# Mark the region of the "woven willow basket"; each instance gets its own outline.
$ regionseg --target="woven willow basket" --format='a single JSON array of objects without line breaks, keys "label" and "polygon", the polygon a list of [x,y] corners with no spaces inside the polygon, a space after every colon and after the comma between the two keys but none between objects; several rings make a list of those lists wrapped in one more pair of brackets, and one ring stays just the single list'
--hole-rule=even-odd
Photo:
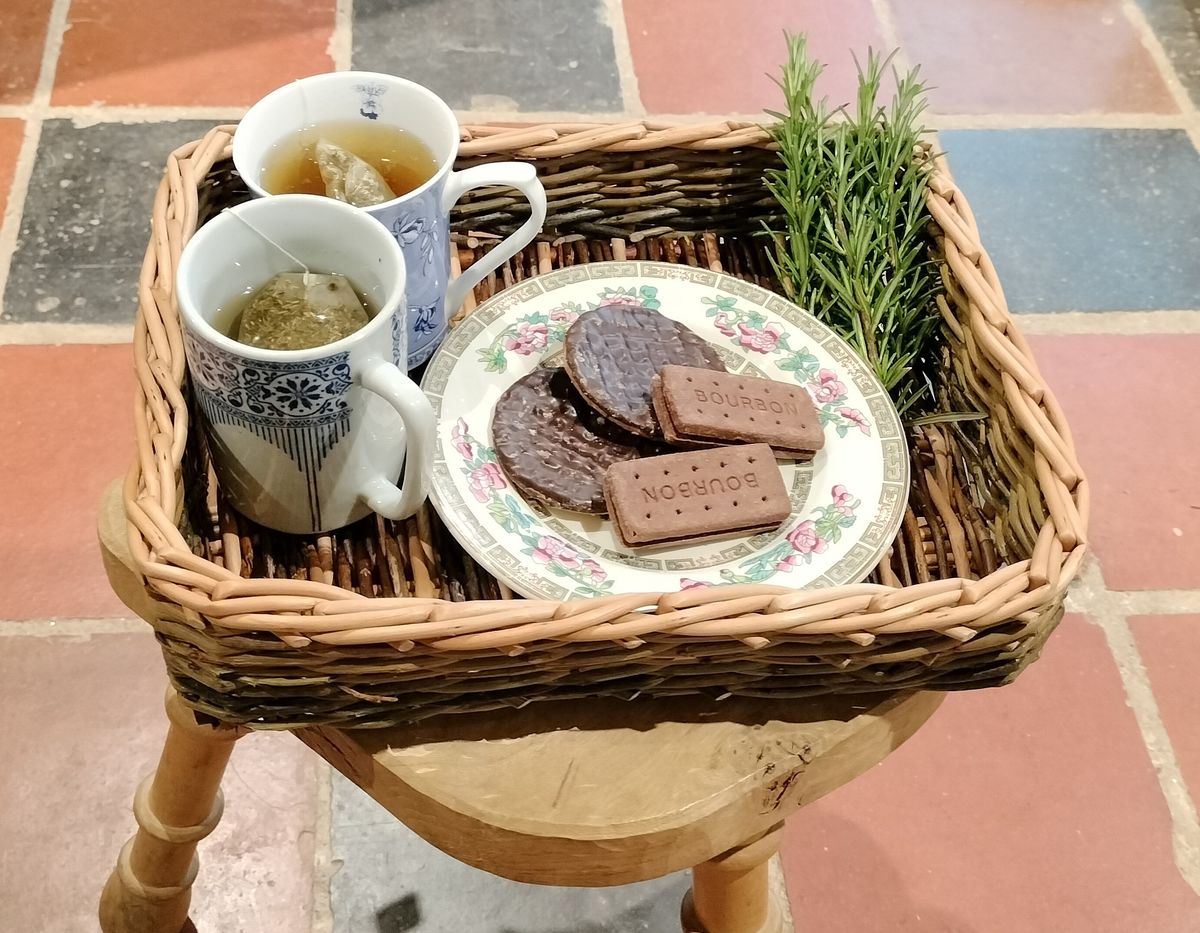
[{"label": "woven willow basket", "polygon": [[[953,409],[985,411],[986,419],[912,432],[912,501],[892,551],[867,583],[801,592],[778,586],[737,586],[559,602],[520,599],[484,572],[454,543],[429,508],[404,523],[371,518],[331,535],[294,538],[255,527],[226,506],[209,464],[203,431],[195,430],[172,280],[181,249],[200,222],[248,196],[229,164],[232,127],[222,127],[172,153],[153,208],[152,237],[142,269],[135,340],[138,456],[124,487],[132,551],[158,609],[153,621],[174,686],[191,706],[220,720],[267,729],[314,725],[383,726],[439,713],[523,705],[536,699],[701,693],[780,697],[917,688],[949,690],[1002,685],[1033,660],[1062,615],[1064,591],[1083,559],[1088,504],[1068,427],[1010,314],[967,202],[940,164],[930,180],[931,240],[945,282],[942,392]],[[758,228],[773,206],[760,181],[776,157],[764,130],[742,122],[678,127],[641,123],[464,128],[460,166],[513,157],[535,163],[548,191],[551,209],[544,238],[478,286],[476,301],[531,275],[566,265],[632,257],[706,266],[776,289]],[[452,264],[466,266],[522,220],[527,207],[507,191],[484,191],[458,206]]]}]

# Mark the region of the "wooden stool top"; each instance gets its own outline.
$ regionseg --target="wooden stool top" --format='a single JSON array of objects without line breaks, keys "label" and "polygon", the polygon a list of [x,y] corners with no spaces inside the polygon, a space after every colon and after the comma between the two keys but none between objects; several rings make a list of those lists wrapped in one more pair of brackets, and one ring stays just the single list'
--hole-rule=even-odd
[{"label": "wooden stool top", "polygon": [[[629,883],[692,867],[763,836],[796,809],[842,785],[884,758],[923,724],[941,702],[942,694],[900,692],[784,700],[731,698],[719,703],[695,696],[627,702],[609,699],[534,703],[522,709],[444,716],[407,726],[381,730],[344,731],[326,727],[302,730],[299,737],[422,837],[463,862],[515,880],[544,884],[593,886]],[[100,513],[100,545],[114,591],[134,611],[143,616],[155,610],[133,569],[125,541],[125,523],[118,486],[107,492]]]}]

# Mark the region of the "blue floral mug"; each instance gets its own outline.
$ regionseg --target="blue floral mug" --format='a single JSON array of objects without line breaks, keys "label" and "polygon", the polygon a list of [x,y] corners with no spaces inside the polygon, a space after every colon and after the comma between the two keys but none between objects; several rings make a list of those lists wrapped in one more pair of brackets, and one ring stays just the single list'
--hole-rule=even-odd
[{"label": "blue floral mug", "polygon": [[[263,525],[288,533],[318,533],[341,527],[373,511],[394,520],[411,516],[426,498],[432,468],[436,420],[429,401],[401,367],[408,354],[404,255],[388,232],[355,207],[323,196],[297,194],[254,200],[217,215],[194,234],[182,251],[176,274],[176,291],[193,396],[206,424],[210,453],[225,496],[239,511]],[[222,311],[279,273],[300,271],[295,260],[314,270],[329,270],[346,275],[377,313],[364,327],[337,341],[310,349],[281,351],[246,345],[227,335]]]},{"label": "blue floral mug", "polygon": [[[437,163],[437,170],[425,184],[400,197],[363,209],[390,230],[404,252],[408,277],[408,369],[417,367],[429,358],[445,336],[448,314],[457,311],[473,286],[532,241],[545,223],[546,194],[531,165],[517,162],[493,163],[453,172],[460,139],[459,125],[451,109],[436,94],[420,85],[391,75],[366,72],[338,72],[305,77],[270,93],[251,107],[238,126],[233,145],[233,160],[239,173],[256,197],[271,196],[262,183],[264,169],[274,151],[309,126],[358,120],[379,122],[409,132],[427,146]],[[523,192],[530,205],[529,220],[459,276],[451,281],[449,209],[467,190],[487,186],[511,187]]]}]

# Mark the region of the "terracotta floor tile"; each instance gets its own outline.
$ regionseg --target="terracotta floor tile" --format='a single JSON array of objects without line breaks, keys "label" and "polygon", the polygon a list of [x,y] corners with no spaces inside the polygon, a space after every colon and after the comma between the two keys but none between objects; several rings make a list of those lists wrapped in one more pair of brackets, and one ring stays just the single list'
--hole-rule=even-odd
[{"label": "terracotta floor tile", "polygon": [[1068,619],[1048,643],[1042,658],[1014,684],[995,690],[953,695],[913,739],[875,769],[788,820],[783,854],[796,927],[834,933],[917,931],[924,933],[1005,933],[1054,930],[1058,933],[1184,933],[1200,926],[1200,902],[1172,862],[1172,833],[1168,812],[1102,632],[1080,619]]},{"label": "terracotta floor tile", "polygon": [[1070,336],[1030,338],[1043,375],[1054,390],[1073,429],[1079,458],[1091,482],[1090,537],[1109,588],[1124,590],[1200,587],[1200,463],[1196,457],[1196,437],[1200,435],[1200,412],[1195,405],[1158,402],[1168,385],[1173,399],[1200,399],[1200,371],[1195,362],[1200,351],[1199,335],[1147,336]]},{"label": "terracotta floor tile", "polygon": [[[0,641],[0,732],[4,737],[6,766],[0,772],[0,930],[69,933],[93,931],[99,894],[120,847],[136,827],[130,811],[135,786],[154,768],[167,724],[161,705],[166,682],[161,656],[148,629],[144,634],[95,636],[90,639],[9,637]],[[290,933],[307,930],[310,920],[315,756],[290,735],[251,735],[238,742],[224,785],[226,808],[221,825],[200,847],[201,869],[194,893],[192,918],[203,933]]]},{"label": "terracotta floor tile", "polygon": [[3,27],[0,31],[0,104],[15,104],[26,103],[32,98],[39,76],[52,0],[4,0],[2,21]]},{"label": "terracotta floor tile", "polygon": [[13,173],[22,143],[24,132],[24,122],[17,119],[0,119],[0,217],[2,217],[6,208],[13,178]]},{"label": "terracotta floor tile", "polygon": [[724,0],[625,0],[623,7],[642,103],[650,113],[755,113],[766,107],[781,107],[781,95],[773,82],[786,56],[783,30],[802,31],[809,35],[810,53],[827,64],[821,87],[835,106],[850,99],[856,84],[852,52],[863,58],[869,46],[880,50],[883,44],[870,0],[847,0],[834,4],[813,0],[760,0],[749,7]]},{"label": "terracotta floor tile", "polygon": [[0,472],[4,485],[4,507],[0,514],[0,567],[4,568],[0,592],[0,619],[129,615],[109,589],[96,542],[96,508],[102,489],[128,468],[133,452],[132,394],[134,385],[132,355],[129,345],[99,346],[0,346],[0,437]]},{"label": "terracotta floor tile", "polygon": [[327,48],[333,28],[335,0],[264,0],[248,3],[236,0],[73,0],[57,72],[53,104],[211,105],[246,105],[293,78],[333,69]]},{"label": "terracotta floor tile", "polygon": [[1200,695],[1196,688],[1196,673],[1200,666],[1200,616],[1171,616],[1167,617],[1132,617],[1129,621],[1163,721],[1193,801],[1200,801]]},{"label": "terracotta floor tile", "polygon": [[933,87],[931,98],[934,110],[951,113],[1173,112],[1177,109],[1156,67],[1117,0],[985,0],[948,4],[941,0],[906,0],[893,4],[899,38],[911,60],[921,63],[922,72]]}]

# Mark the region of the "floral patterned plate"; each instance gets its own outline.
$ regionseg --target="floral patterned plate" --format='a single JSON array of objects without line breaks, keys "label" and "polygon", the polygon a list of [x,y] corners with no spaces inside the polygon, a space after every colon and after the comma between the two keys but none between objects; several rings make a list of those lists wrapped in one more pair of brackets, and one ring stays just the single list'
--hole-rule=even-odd
[{"label": "floral patterned plate", "polygon": [[[518,283],[486,302],[450,333],[431,361],[422,384],[440,420],[431,498],[450,532],[481,565],[525,597],[550,599],[666,591],[697,586],[765,582],[802,588],[857,583],[871,572],[894,539],[904,513],[909,485],[907,450],[897,414],[884,390],[858,356],[839,338],[809,314],[775,294],[732,277],[697,268],[655,262],[603,262],[564,269]],[[793,513],[779,529],[747,538],[678,546],[641,554],[621,546],[606,518],[545,508],[526,502],[501,472],[490,444],[490,422],[497,397],[517,378],[560,357],[563,337],[570,324],[586,310],[610,303],[643,305],[681,321],[719,348],[730,371],[801,383],[811,393],[826,429],[826,446],[810,464],[782,464],[785,482],[791,493]]]}]

